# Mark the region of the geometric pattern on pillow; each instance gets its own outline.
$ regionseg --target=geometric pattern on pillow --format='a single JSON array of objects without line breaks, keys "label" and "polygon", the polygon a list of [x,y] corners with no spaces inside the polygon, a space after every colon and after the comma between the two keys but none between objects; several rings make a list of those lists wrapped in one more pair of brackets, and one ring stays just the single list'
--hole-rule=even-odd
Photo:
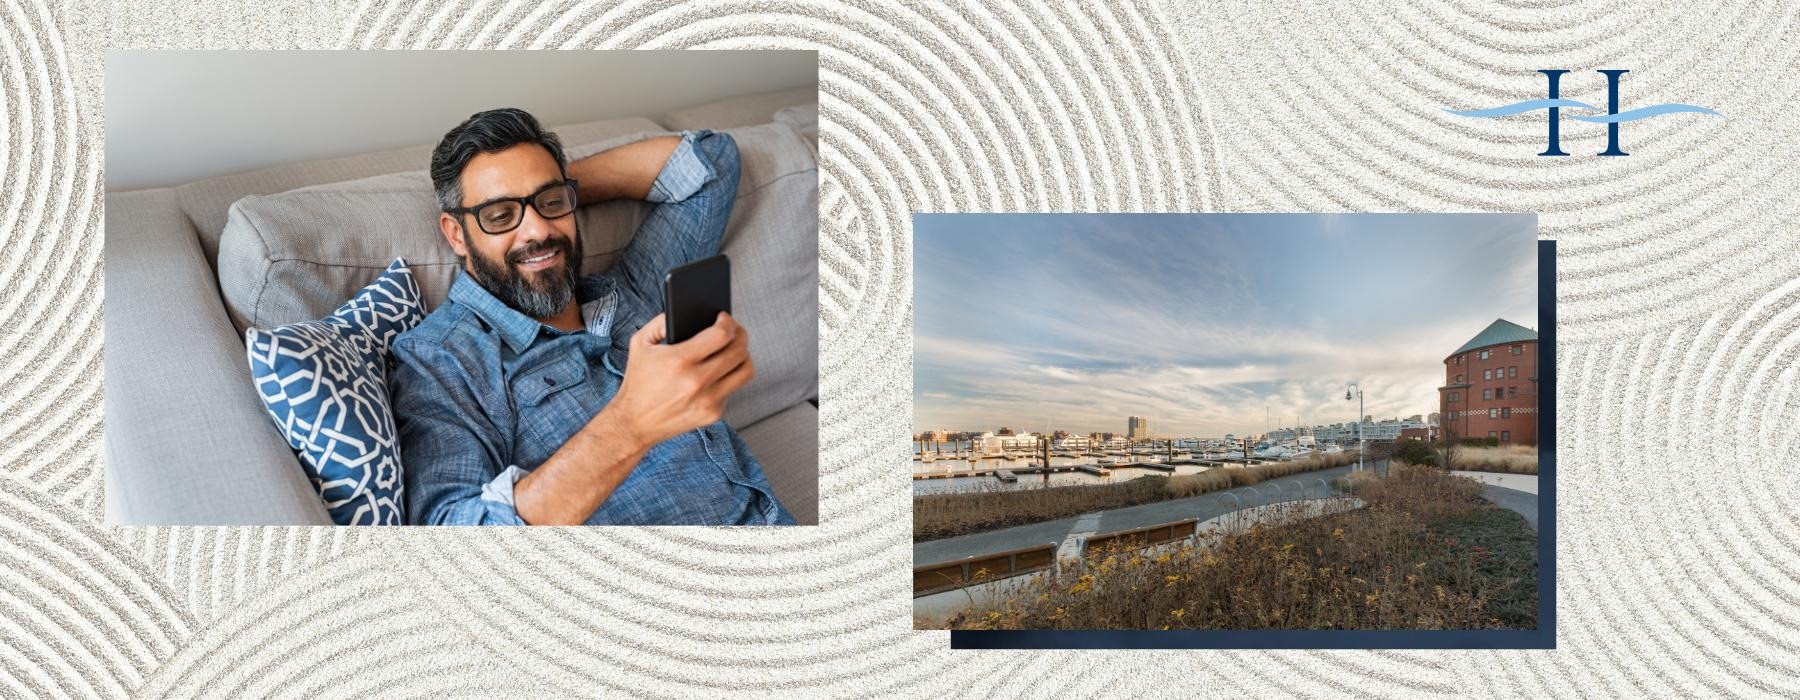
[{"label": "geometric pattern on pillow", "polygon": [[245,338],[253,380],[270,416],[298,455],[334,522],[340,525],[400,524],[404,522],[402,470],[387,393],[389,346],[395,337],[417,325],[424,316],[419,289],[404,260],[397,258],[379,277],[326,318],[268,329],[247,328]]}]

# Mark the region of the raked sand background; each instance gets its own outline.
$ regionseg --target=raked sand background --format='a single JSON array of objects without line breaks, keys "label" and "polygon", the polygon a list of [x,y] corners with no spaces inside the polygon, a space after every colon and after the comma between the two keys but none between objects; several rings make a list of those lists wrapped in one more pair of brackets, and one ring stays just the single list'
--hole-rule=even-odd
[{"label": "raked sand background", "polygon": [[[614,8],[566,3],[0,2],[0,391],[0,695],[716,695],[1309,695],[1687,696],[1800,694],[1800,375],[1800,108],[1800,3],[1609,3],[1563,8],[1526,0],[1508,3],[1075,3],[1057,8],[1005,8],[975,2],[916,8],[775,0],[718,4],[630,2]],[[107,48],[536,48],[799,48],[822,52],[822,526],[778,531],[642,530],[109,529],[101,524],[102,56]],[[950,652],[946,633],[910,629],[907,445],[910,418],[909,213],[916,211],[1213,211],[1533,210],[1560,247],[1559,647],[1553,651]],[[1605,97],[1596,68],[1627,68],[1625,105],[1688,101],[1730,117],[1672,116],[1624,125],[1627,158],[1600,159],[1603,128],[1564,121],[1566,159],[1542,158],[1542,115],[1479,121],[1441,113],[1542,97],[1541,68],[1569,68],[1563,96],[1598,104]]]}]

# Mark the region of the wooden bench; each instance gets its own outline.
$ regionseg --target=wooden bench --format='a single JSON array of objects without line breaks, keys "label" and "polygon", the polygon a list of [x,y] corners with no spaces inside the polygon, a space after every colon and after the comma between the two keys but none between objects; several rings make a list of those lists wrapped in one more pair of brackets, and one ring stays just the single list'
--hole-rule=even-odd
[{"label": "wooden bench", "polygon": [[[956,561],[914,566],[914,598],[936,593],[1028,574],[1052,568],[1056,562],[1057,544],[1044,544],[990,554],[973,556]],[[978,582],[976,575],[985,569],[985,573]]]}]

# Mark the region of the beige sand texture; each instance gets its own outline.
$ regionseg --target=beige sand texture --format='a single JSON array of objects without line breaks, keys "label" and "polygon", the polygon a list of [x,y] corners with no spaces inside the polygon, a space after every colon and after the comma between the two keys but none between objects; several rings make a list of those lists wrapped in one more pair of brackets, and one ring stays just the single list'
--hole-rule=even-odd
[{"label": "beige sand texture", "polygon": [[[423,695],[1035,695],[1656,697],[1800,694],[1800,521],[1796,521],[1796,344],[1800,342],[1800,116],[1800,7],[1793,2],[1611,3],[1562,8],[1534,3],[1067,3],[1057,7],[768,1],[751,3],[275,2],[12,0],[0,14],[0,528],[0,696]],[[821,52],[822,526],[790,530],[560,529],[518,531],[237,528],[107,528],[101,524],[103,52],[131,48],[634,48],[815,49]],[[1559,649],[1552,651],[951,652],[947,633],[911,630],[906,459],[911,410],[909,212],[921,211],[1528,211],[1560,245]],[[1444,114],[1544,96],[1540,68],[1569,68],[1564,97],[1604,101],[1599,68],[1628,68],[1626,103],[1687,102],[1716,108],[1729,118],[1680,115],[1625,124],[1626,158],[1601,158],[1603,126],[1564,123],[1566,158],[1542,158],[1542,114],[1487,121]]]}]

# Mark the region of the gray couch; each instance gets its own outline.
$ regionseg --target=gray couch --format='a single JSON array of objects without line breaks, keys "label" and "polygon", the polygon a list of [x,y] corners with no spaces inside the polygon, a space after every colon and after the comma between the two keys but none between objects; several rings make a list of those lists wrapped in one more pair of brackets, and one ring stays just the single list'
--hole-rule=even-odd
[{"label": "gray couch", "polygon": [[[165,188],[107,193],[105,240],[105,485],[107,521],[118,525],[331,524],[299,461],[274,426],[250,381],[242,330],[319,318],[369,282],[396,256],[409,261],[430,311],[443,301],[457,262],[435,230],[425,146],[285,166]],[[816,91],[798,90],[729,99],[652,118],[608,120],[556,128],[572,159],[657,133],[702,128],[731,133],[743,154],[744,170],[724,249],[733,260],[734,307],[750,332],[759,377],[731,400],[726,416],[761,461],[779,498],[803,525],[817,521],[817,170]],[[603,270],[613,262],[648,206],[634,201],[585,207],[580,211],[586,274]],[[446,129],[466,115],[446,115]]]}]

